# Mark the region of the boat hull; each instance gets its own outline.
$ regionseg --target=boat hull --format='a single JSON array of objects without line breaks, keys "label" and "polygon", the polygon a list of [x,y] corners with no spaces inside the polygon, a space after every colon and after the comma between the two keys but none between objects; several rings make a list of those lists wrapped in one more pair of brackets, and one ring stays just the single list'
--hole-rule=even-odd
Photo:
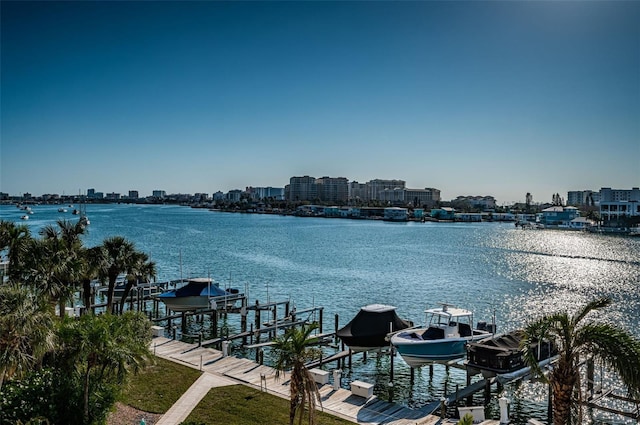
[{"label": "boat hull", "polygon": [[183,312],[207,309],[227,309],[234,308],[239,300],[242,298],[242,294],[231,294],[233,295],[212,298],[205,296],[164,297],[160,296],[160,299],[165,305],[169,309],[176,312]]},{"label": "boat hull", "polygon": [[391,342],[397,351],[408,365],[412,367],[419,367],[427,364],[440,363],[444,363],[454,360],[464,358],[467,352],[466,347],[467,343],[471,341],[487,338],[491,334],[480,334],[469,337],[450,338],[433,340],[423,340],[417,333],[403,332],[392,337]]}]

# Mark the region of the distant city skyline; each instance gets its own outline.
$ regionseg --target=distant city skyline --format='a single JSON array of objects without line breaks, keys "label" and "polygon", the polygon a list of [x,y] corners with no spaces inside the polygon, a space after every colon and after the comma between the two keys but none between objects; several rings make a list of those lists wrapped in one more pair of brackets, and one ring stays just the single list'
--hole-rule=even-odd
[{"label": "distant city skyline", "polygon": [[103,192],[139,191],[141,197],[157,189],[172,193],[221,192],[253,186],[285,187],[291,176],[342,177],[361,182],[377,179],[404,179],[408,188],[440,188],[443,201],[469,195],[493,195],[500,205],[524,201],[528,191],[536,202],[549,202],[553,194],[607,187],[627,189],[640,184],[640,2],[56,2],[1,2],[0,193],[75,194],[90,187]]}]

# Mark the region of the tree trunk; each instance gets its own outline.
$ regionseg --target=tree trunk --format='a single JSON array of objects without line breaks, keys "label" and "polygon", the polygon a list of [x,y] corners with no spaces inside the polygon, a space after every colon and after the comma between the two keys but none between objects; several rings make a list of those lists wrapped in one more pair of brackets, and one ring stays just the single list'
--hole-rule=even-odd
[{"label": "tree trunk", "polygon": [[296,368],[294,365],[290,378],[290,408],[289,425],[294,425],[295,417],[300,404],[300,386],[299,375],[296,370]]},{"label": "tree trunk", "polygon": [[127,279],[127,282],[125,286],[124,292],[122,296],[119,304],[121,314],[124,310],[124,306],[126,302],[126,300],[130,293],[132,288],[135,282],[136,281]]},{"label": "tree trunk", "polygon": [[114,295],[115,291],[115,287],[117,276],[118,275],[114,276],[109,276],[107,299],[106,313],[112,313]]},{"label": "tree trunk", "polygon": [[83,400],[83,412],[84,424],[89,424],[89,385],[90,369],[88,366],[85,375],[84,389]]},{"label": "tree trunk", "polygon": [[577,372],[568,364],[561,360],[552,374],[551,382],[553,390],[553,425],[568,425],[570,422],[573,392],[577,379]]},{"label": "tree trunk", "polygon": [[85,312],[87,312],[92,311],[91,306],[92,302],[91,285],[91,280],[89,279],[84,279],[82,283],[83,287],[83,300],[85,307]]}]

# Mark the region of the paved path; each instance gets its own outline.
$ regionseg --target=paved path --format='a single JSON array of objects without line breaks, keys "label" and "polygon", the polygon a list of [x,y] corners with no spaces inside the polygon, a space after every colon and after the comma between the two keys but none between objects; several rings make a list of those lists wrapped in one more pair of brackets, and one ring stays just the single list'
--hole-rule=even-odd
[{"label": "paved path", "polygon": [[[156,425],[178,425],[185,420],[211,388],[221,386],[243,384],[286,399],[289,399],[289,383],[287,374],[276,379],[274,369],[257,363],[248,359],[232,357],[223,357],[220,351],[161,337],[153,338],[151,347],[155,355],[202,371],[202,375],[162,417]],[[457,421],[447,421],[441,422],[439,417],[381,400],[374,396],[368,399],[354,395],[348,390],[341,388],[335,391],[332,385],[323,385],[320,389],[322,404],[319,410],[355,423],[367,425],[420,425],[455,424]],[[500,421],[488,420],[481,423],[481,425],[498,425]]]}]

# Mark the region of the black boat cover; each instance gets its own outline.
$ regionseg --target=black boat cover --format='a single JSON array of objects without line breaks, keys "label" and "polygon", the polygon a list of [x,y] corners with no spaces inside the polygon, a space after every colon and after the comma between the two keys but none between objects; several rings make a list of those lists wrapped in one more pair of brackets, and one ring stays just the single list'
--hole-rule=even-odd
[{"label": "black boat cover", "polygon": [[398,331],[413,326],[411,321],[404,320],[398,317],[395,311],[396,307],[377,304],[362,307],[356,316],[346,325],[337,331],[337,335],[347,346],[370,348],[376,348],[389,345],[389,342],[385,340],[386,335],[392,331]]}]

